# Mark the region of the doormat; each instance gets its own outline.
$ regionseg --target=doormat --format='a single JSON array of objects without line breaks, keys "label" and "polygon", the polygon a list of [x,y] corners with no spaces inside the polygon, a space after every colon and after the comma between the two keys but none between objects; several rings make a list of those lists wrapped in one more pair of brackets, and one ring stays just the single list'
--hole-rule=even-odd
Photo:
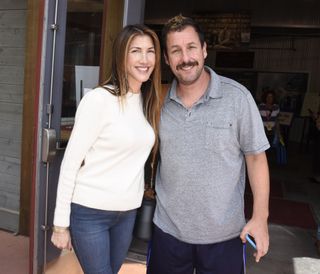
[{"label": "doormat", "polygon": [[[290,226],[298,227],[308,229],[316,229],[317,225],[314,219],[312,211],[310,205],[307,203],[300,202],[283,199],[275,198],[271,197],[269,203],[269,222],[271,223]],[[252,214],[252,205],[253,200],[252,195],[245,195],[245,215],[247,219],[251,218]]]}]

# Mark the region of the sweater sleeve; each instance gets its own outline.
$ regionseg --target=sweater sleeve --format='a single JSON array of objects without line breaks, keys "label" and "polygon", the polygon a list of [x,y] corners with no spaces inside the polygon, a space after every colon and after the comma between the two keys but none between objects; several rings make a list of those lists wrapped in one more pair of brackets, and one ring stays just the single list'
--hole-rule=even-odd
[{"label": "sweater sleeve", "polygon": [[102,112],[105,107],[105,98],[102,98],[102,94],[93,90],[85,95],[81,101],[77,109],[74,126],[61,164],[58,186],[57,193],[56,206],[54,216],[54,225],[58,226],[67,227],[69,226],[70,212],[70,207],[77,174],[86,155],[90,148],[98,137],[103,125],[104,117],[102,116]]}]

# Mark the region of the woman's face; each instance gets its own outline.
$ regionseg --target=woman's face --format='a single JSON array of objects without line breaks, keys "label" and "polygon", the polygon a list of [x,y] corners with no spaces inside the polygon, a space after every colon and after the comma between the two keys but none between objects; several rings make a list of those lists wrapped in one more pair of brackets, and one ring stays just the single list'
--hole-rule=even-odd
[{"label": "woman's face", "polygon": [[140,90],[142,83],[148,80],[155,67],[155,58],[156,60],[155,48],[152,39],[147,35],[138,35],[134,37],[129,46],[129,49],[127,55],[126,72],[129,85],[130,91],[135,92],[140,92]]},{"label": "woman's face", "polygon": [[267,93],[266,102],[268,104],[273,104],[274,100],[274,98],[273,94],[269,93],[268,95]]}]

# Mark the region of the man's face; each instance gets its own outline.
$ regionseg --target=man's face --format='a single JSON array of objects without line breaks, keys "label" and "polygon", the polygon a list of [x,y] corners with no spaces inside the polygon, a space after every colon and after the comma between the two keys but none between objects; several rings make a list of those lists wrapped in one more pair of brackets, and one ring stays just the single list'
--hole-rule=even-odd
[{"label": "man's face", "polygon": [[167,36],[167,56],[165,56],[165,60],[178,80],[180,84],[189,85],[195,83],[198,79],[203,71],[204,65],[204,61],[207,55],[206,44],[202,47],[197,33],[196,32],[193,27],[189,26],[179,32],[169,32]]}]

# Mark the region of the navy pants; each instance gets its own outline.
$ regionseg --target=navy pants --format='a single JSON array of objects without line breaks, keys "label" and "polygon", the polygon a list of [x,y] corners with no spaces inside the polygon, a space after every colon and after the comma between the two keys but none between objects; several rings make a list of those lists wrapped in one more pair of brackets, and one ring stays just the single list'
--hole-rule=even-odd
[{"label": "navy pants", "polygon": [[195,269],[197,274],[243,274],[244,272],[243,251],[244,253],[243,245],[239,237],[219,243],[211,244],[189,244],[178,240],[155,226],[152,241],[150,255],[147,272],[149,274],[193,274]]},{"label": "navy pants", "polygon": [[72,203],[71,207],[70,228],[73,248],[85,274],[117,274],[127,254],[132,238],[132,232],[136,215],[136,210],[122,211],[108,211],[95,209],[86,207]]}]

